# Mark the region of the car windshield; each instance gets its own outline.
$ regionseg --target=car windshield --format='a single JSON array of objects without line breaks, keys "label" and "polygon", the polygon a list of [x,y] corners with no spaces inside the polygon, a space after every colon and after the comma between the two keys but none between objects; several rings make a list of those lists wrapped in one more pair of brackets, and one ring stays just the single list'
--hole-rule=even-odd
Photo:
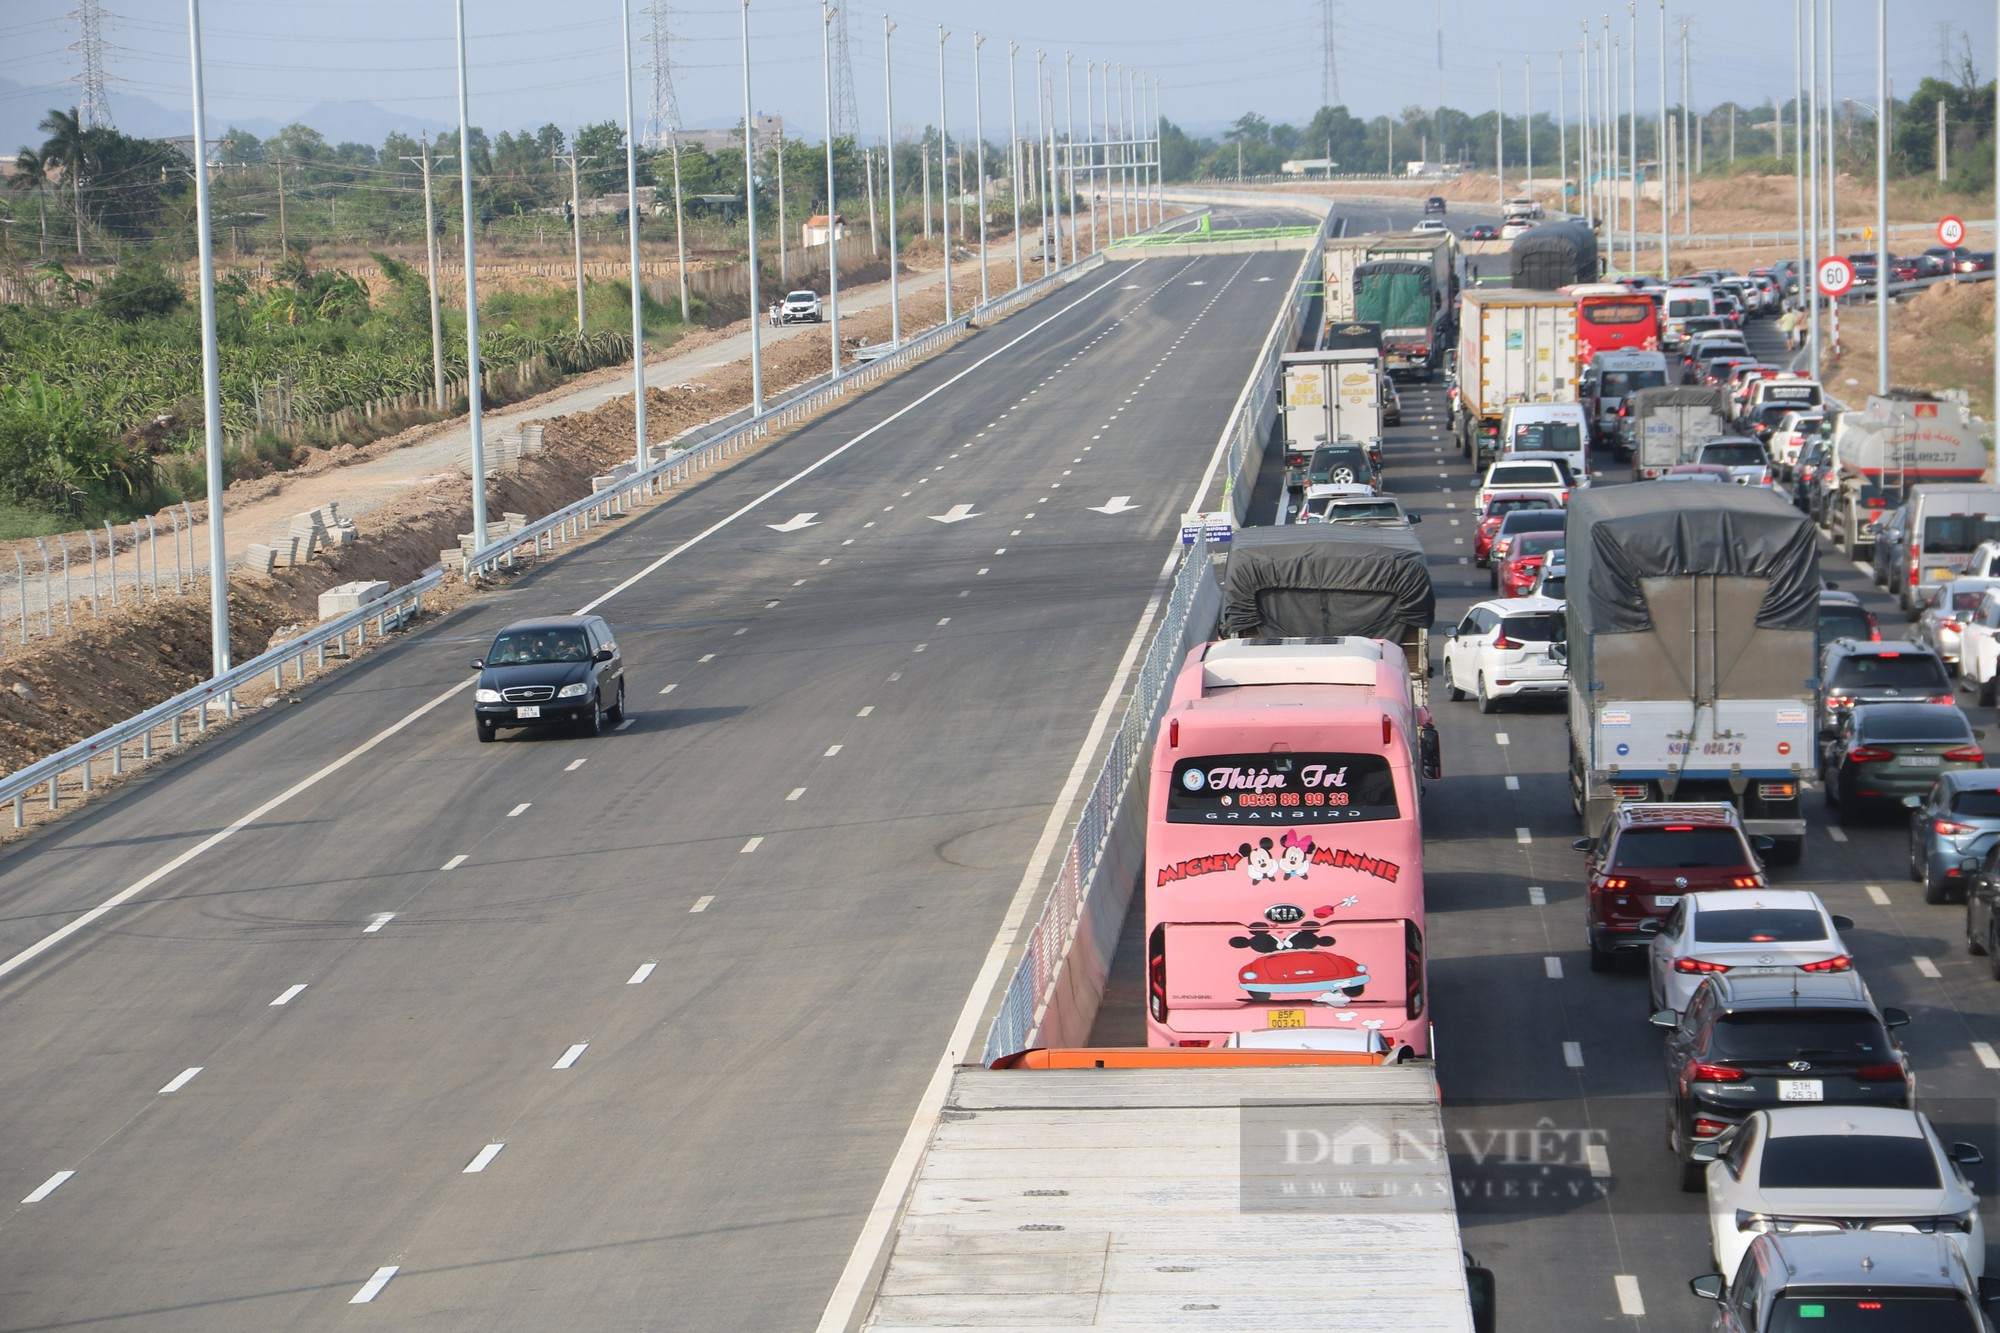
[{"label": "car windshield", "polygon": [[1857,738],[1881,743],[1904,742],[1968,742],[1973,739],[1970,724],[1965,714],[1953,705],[1890,705],[1860,708],[1856,732]]},{"label": "car windshield", "polygon": [[1535,463],[1496,466],[1488,477],[1488,485],[1560,485],[1560,475],[1552,463]]},{"label": "car windshield", "polygon": [[1500,518],[1510,513],[1518,511],[1551,510],[1555,508],[1555,503],[1552,498],[1544,496],[1525,498],[1497,498],[1489,503],[1486,513],[1488,518]]},{"label": "car windshield", "polygon": [[1713,944],[1794,943],[1826,940],[1827,934],[1824,921],[1818,912],[1808,909],[1757,908],[1729,910],[1703,910],[1697,914],[1694,937],[1697,942]]},{"label": "car windshield", "polygon": [[1549,551],[1562,548],[1565,540],[1565,533],[1561,531],[1533,532],[1523,534],[1515,543],[1512,554],[1516,557],[1545,555]]},{"label": "car windshield", "polygon": [[1503,535],[1514,536],[1527,532],[1540,532],[1561,533],[1565,528],[1566,512],[1559,510],[1524,511],[1502,518],[1499,532]]},{"label": "car windshield", "polygon": [[798,302],[808,302],[816,299],[816,294],[810,291],[795,291],[788,294],[787,300]]},{"label": "car windshield", "polygon": [[1511,447],[1515,451],[1579,452],[1583,449],[1581,428],[1573,422],[1550,421],[1525,423],[1515,426]]},{"label": "car windshield", "polygon": [[1502,623],[1502,635],[1506,638],[1527,643],[1546,643],[1552,640],[1552,616],[1546,612],[1512,615],[1505,617]]},{"label": "car windshield", "polygon": [[1893,1049],[1879,1020],[1867,1010],[1799,1010],[1749,1010],[1723,1014],[1714,1027],[1708,1054],[1713,1058],[1753,1063],[1786,1063],[1800,1061],[1812,1063],[1881,1062]]},{"label": "car windshield", "polygon": [[1566,600],[1566,577],[1559,572],[1544,579],[1537,590],[1539,595],[1558,600]]},{"label": "car windshield", "polygon": [[1765,1139],[1758,1183],[1762,1189],[1939,1189],[1941,1183],[1935,1154],[1926,1138],[1913,1136],[1831,1134],[1773,1137]]},{"label": "car windshield", "polygon": [[587,636],[578,628],[504,632],[496,639],[486,658],[488,665],[516,665],[561,662],[580,662],[589,659]]},{"label": "car windshield", "polygon": [[1698,461],[1705,464],[1715,464],[1725,466],[1762,466],[1767,460],[1762,447],[1752,442],[1711,443],[1702,447]]},{"label": "car windshield", "polygon": [[1660,370],[1638,371],[1606,371],[1602,377],[1599,395],[1606,397],[1623,397],[1642,389],[1665,386],[1666,381],[1665,372]]},{"label": "car windshield", "polygon": [[1991,817],[2000,816],[2000,790],[1970,790],[1954,793],[1950,808],[1953,813],[1976,817]]},{"label": "car windshield", "polygon": [[1621,870],[1655,870],[1741,867],[1750,863],[1742,837],[1733,828],[1694,826],[1628,827],[1619,838],[1611,868]]},{"label": "car windshield", "polygon": [[2000,521],[1984,515],[1967,514],[1963,515],[1943,515],[1927,517],[1924,524],[1923,549],[1930,554],[1968,554],[1981,543],[1994,537]]},{"label": "car windshield", "polygon": [[1329,497],[1319,503],[1317,515],[1329,521],[1346,522],[1377,520],[1399,520],[1404,516],[1394,499],[1358,500]]},{"label": "car windshield", "polygon": [[1969,612],[1977,610],[1983,598],[1984,589],[1973,591],[1962,591],[1950,594],[1948,610]]},{"label": "car windshield", "polygon": [[1838,691],[1864,691],[1874,689],[1919,690],[1941,694],[1949,692],[1950,686],[1939,659],[1927,653],[1878,654],[1859,653],[1845,659],[1835,669],[1829,686]]},{"label": "car windshield", "polygon": [[1960,1294],[1946,1291],[1887,1292],[1872,1288],[1863,1295],[1839,1291],[1794,1296],[1788,1292],[1774,1303],[1763,1329],[1768,1333],[1979,1333],[1981,1323]]},{"label": "car windshield", "polygon": [[1830,642],[1836,638],[1847,637],[1869,640],[1873,632],[1867,612],[1858,605],[1822,605],[1818,618],[1818,634],[1821,642]]}]

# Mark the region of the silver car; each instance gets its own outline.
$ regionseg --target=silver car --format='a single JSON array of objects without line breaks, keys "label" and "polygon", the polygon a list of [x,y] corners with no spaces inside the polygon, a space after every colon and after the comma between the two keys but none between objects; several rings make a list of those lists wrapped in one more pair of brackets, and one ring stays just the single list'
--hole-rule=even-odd
[{"label": "silver car", "polygon": [[1961,632],[1966,622],[1978,612],[1983,594],[1990,588],[2000,587],[2000,578],[1957,578],[1938,585],[1934,598],[1928,602],[1918,619],[1915,636],[1916,640],[1933,648],[1944,661],[1952,674],[1959,674]]},{"label": "silver car", "polygon": [[1934,904],[1963,900],[1978,871],[1966,868],[1967,861],[1980,862],[2000,839],[2000,769],[1976,768],[1944,772],[1924,797],[1910,798],[1911,810],[1908,856],[1909,878],[1924,885],[1926,902]]}]

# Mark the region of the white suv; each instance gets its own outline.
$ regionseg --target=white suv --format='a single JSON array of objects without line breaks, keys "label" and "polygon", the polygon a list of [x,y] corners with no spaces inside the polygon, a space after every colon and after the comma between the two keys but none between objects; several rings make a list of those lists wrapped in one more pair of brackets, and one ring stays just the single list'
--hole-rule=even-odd
[{"label": "white suv", "polygon": [[1450,698],[1456,701],[1475,696],[1483,713],[1492,713],[1500,699],[1532,695],[1561,695],[1567,688],[1567,671],[1551,639],[1556,613],[1563,611],[1563,602],[1541,597],[1491,599],[1475,604],[1448,634],[1443,647],[1443,671]]},{"label": "white suv", "polygon": [[771,324],[780,325],[801,322],[821,323],[822,317],[820,301],[816,293],[809,290],[799,290],[788,293],[782,302],[771,308]]}]

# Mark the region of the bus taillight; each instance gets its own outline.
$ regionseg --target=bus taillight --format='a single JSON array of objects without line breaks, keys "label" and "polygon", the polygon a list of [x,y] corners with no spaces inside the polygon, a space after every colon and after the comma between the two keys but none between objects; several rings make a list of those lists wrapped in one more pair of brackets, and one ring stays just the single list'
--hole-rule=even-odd
[{"label": "bus taillight", "polygon": [[1152,930],[1148,943],[1148,976],[1149,1008],[1154,1021],[1164,1022],[1167,1015],[1164,946],[1164,923]]},{"label": "bus taillight", "polygon": [[1422,933],[1416,922],[1406,922],[1406,1001],[1408,1016],[1411,1020],[1421,1018],[1424,1008],[1423,978],[1424,954]]}]

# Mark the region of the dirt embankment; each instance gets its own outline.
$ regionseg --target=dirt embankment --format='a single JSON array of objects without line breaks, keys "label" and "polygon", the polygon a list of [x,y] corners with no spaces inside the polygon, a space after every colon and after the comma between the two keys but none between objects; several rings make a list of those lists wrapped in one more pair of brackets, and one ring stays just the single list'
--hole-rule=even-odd
[{"label": "dirt embankment", "polygon": [[[1941,284],[1891,304],[1890,345],[1891,385],[1928,390],[1961,389],[1969,394],[1973,412],[1989,421],[1993,419],[1994,347],[1993,343],[1994,283]],[[1858,407],[1877,387],[1877,323],[1872,305],[1842,307],[1840,327],[1841,355],[1823,360],[1822,375],[1834,396]]]},{"label": "dirt embankment", "polygon": [[[143,711],[208,677],[211,655],[205,582],[92,619],[84,602],[73,629],[63,631],[57,609],[58,636],[7,647],[0,659],[0,771],[14,771]],[[264,575],[235,572],[230,583],[232,658],[241,663],[317,620],[317,596],[329,587],[355,580],[384,580],[400,587],[430,567],[471,528],[472,490],[469,479],[451,474],[433,478],[360,519],[360,541],[352,547],[323,551],[305,565]],[[547,514],[589,493],[589,480],[634,452],[632,401],[628,394],[591,411],[545,417],[545,451],[523,457],[519,471],[489,476],[488,513]],[[750,372],[746,361],[708,374],[701,389],[649,389],[647,403],[649,438],[661,440],[750,404]],[[763,357],[768,394],[825,373],[831,360],[827,338],[803,336],[771,344]],[[278,493],[290,483],[411,442],[402,436],[358,449],[329,450],[298,471],[238,484],[231,496]],[[842,321],[843,344],[857,346],[890,338],[890,312],[875,308]],[[943,319],[942,291],[926,289],[902,301],[905,329],[927,328]],[[450,582],[425,600],[427,613],[449,610],[477,595],[477,590]],[[989,265],[989,286],[997,296],[1012,288],[1012,253]],[[239,705],[283,707],[289,695],[260,686],[239,695]],[[957,271],[954,282],[977,284],[977,272],[970,265]],[[111,780],[108,763],[95,776],[100,785]],[[630,375],[630,365],[596,375]],[[721,466],[732,466],[755,453],[751,449]]]}]

